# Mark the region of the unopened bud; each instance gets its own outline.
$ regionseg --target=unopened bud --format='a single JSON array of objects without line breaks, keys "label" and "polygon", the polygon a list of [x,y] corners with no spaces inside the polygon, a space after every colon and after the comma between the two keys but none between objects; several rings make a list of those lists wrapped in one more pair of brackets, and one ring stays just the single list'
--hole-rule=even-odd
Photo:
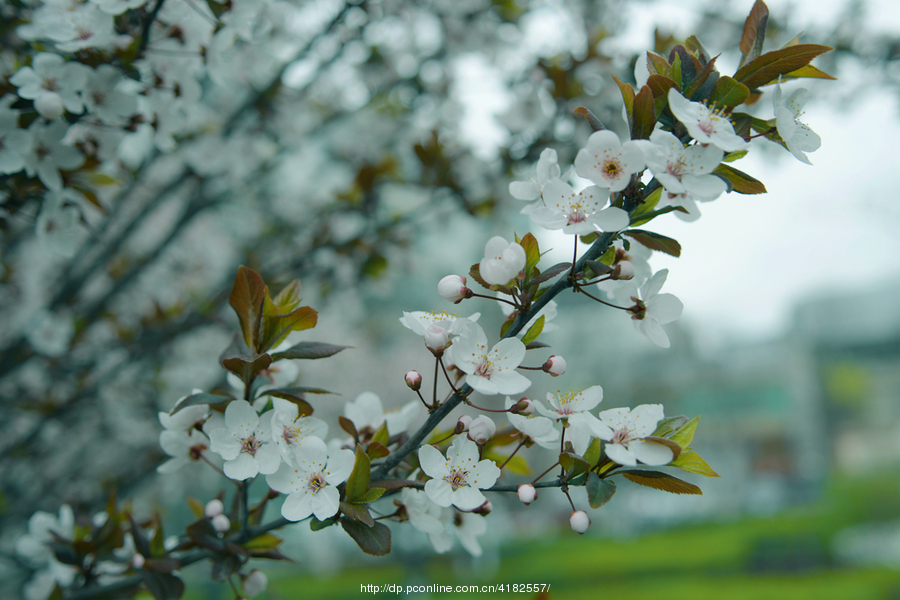
[{"label": "unopened bud", "polygon": [[406,373],[404,378],[406,383],[408,387],[414,391],[418,391],[421,387],[422,383],[422,378],[420,374],[416,371],[410,371]]},{"label": "unopened bud", "polygon": [[131,561],[132,566],[136,568],[142,568],[145,563],[145,557],[140,554],[136,553],[133,557]]},{"label": "unopened bud", "polygon": [[207,518],[212,518],[223,513],[224,509],[224,506],[221,500],[217,499],[213,499],[208,503],[206,504],[204,512]]},{"label": "unopened bud", "polygon": [[556,355],[552,355],[548,359],[542,366],[543,371],[550,374],[555,377],[564,374],[566,370],[566,362],[564,358]]},{"label": "unopened bud", "polygon": [[536,500],[537,496],[537,492],[533,485],[529,484],[524,484],[519,486],[517,491],[517,495],[520,501],[527,505]]},{"label": "unopened bud", "polygon": [[36,111],[47,120],[51,120],[63,114],[64,108],[63,100],[60,94],[56,92],[49,91],[42,94],[34,100],[34,106]]},{"label": "unopened bud", "polygon": [[260,594],[266,590],[268,582],[267,577],[263,572],[257,569],[253,569],[248,575],[242,577],[242,587],[245,594],[250,597],[254,597]]},{"label": "unopened bud", "polygon": [[459,418],[455,428],[455,433],[458,434],[462,433],[468,430],[469,427],[473,420],[469,415],[464,415]]},{"label": "unopened bud", "polygon": [[217,532],[222,533],[228,532],[230,530],[231,526],[230,520],[223,514],[218,514],[213,517],[211,521],[214,528]]},{"label": "unopened bud", "polygon": [[533,414],[535,409],[532,401],[528,397],[523,397],[512,407],[510,411],[514,414],[518,414],[529,415]]},{"label": "unopened bud", "polygon": [[474,513],[484,517],[488,516],[492,511],[492,504],[490,500],[486,500],[483,504],[476,509],[472,511]]},{"label": "unopened bud", "polygon": [[489,417],[482,415],[471,421],[468,427],[468,438],[480,445],[486,443],[496,432],[496,425]]},{"label": "unopened bud", "polygon": [[446,299],[456,304],[467,298],[471,297],[473,293],[466,285],[466,277],[455,275],[449,275],[440,280],[438,287],[438,292]]},{"label": "unopened bud", "polygon": [[448,332],[442,327],[435,325],[429,326],[424,335],[425,346],[437,357],[440,357],[443,353],[451,344]]},{"label": "unopened bud", "polygon": [[629,261],[623,261],[616,264],[615,268],[610,277],[615,280],[628,280],[633,279],[635,273],[633,264]]},{"label": "unopened bud", "polygon": [[582,511],[575,511],[571,513],[569,522],[573,531],[580,534],[584,534],[590,526],[590,520],[586,512]]}]

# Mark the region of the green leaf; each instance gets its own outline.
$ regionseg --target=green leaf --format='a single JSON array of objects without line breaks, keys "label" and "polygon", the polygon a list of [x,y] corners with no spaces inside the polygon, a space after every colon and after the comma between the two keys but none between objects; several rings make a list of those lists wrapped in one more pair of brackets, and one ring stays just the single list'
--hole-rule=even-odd
[{"label": "green leaf", "polygon": [[283,540],[271,533],[265,533],[249,540],[240,545],[247,550],[270,550],[276,548]]},{"label": "green leaf", "polygon": [[389,442],[389,435],[387,427],[387,422],[385,421],[375,433],[373,436],[372,441],[377,442],[381,444],[386,447]]},{"label": "green leaf", "polygon": [[653,232],[642,230],[633,229],[623,232],[625,236],[629,236],[650,249],[660,251],[675,257],[680,257],[681,251],[681,245],[675,240]]},{"label": "green leaf", "polygon": [[591,466],[584,457],[571,452],[562,452],[559,456],[560,465],[565,469],[570,479],[575,477],[587,471]]},{"label": "green leaf", "polygon": [[564,263],[559,263],[550,267],[538,276],[528,282],[532,284],[540,284],[553,278],[571,268],[571,263],[563,262]]},{"label": "green leaf", "polygon": [[259,343],[260,350],[264,351],[281,343],[291,331],[300,331],[314,327],[317,322],[317,311],[309,306],[296,308],[288,314],[272,315],[264,316],[262,320],[262,330]]},{"label": "green leaf", "polygon": [[631,123],[631,140],[644,139],[649,139],[650,134],[653,132],[657,119],[654,104],[653,95],[649,87],[644,85],[635,97],[633,105],[633,113]]},{"label": "green leaf", "polygon": [[650,75],[646,84],[650,88],[654,101],[654,112],[657,116],[661,114],[668,104],[668,91],[673,88],[678,89],[678,87],[674,80],[661,75]]},{"label": "green leaf", "polygon": [[681,59],[677,53],[669,59],[672,66],[671,77],[676,83],[679,89],[683,89],[683,74],[682,70]]},{"label": "green leaf", "polygon": [[384,457],[390,455],[390,450],[380,443],[372,441],[367,445],[366,452],[370,459],[376,459]]},{"label": "green leaf", "polygon": [[267,295],[267,289],[261,277],[254,271],[244,266],[240,266],[229,298],[229,303],[237,314],[244,340],[249,348],[255,351],[258,347],[260,325],[265,299]]},{"label": "green leaf", "polygon": [[351,503],[341,501],[340,506],[341,511],[345,516],[346,518],[363,523],[369,527],[374,526],[375,522],[366,506],[358,503]]},{"label": "green leaf", "polygon": [[633,109],[633,105],[635,97],[635,91],[631,84],[625,83],[620,80],[613,74],[612,77],[618,86],[622,95],[629,122],[630,124],[632,121]]},{"label": "green leaf", "polygon": [[591,127],[594,132],[606,129],[602,122],[588,109],[582,106],[574,108],[573,112],[585,118],[585,119]]},{"label": "green leaf", "polygon": [[185,584],[177,577],[169,573],[161,573],[142,570],[141,573],[144,584],[155,600],[180,600],[185,591]]},{"label": "green leaf", "polygon": [[539,336],[543,329],[545,318],[542,314],[528,330],[522,339],[522,343],[526,345],[536,340]]},{"label": "green leaf", "polygon": [[350,347],[319,342],[301,342],[283,351],[272,354],[273,360],[290,359],[318,359],[332,356]]},{"label": "green leaf", "polygon": [[354,441],[358,441],[359,437],[358,431],[352,421],[343,416],[338,416],[339,426],[352,437]]},{"label": "green leaf", "polygon": [[526,263],[524,271],[526,276],[530,276],[532,270],[538,263],[540,259],[540,251],[538,242],[534,236],[529,232],[518,242],[526,252]]},{"label": "green leaf", "polygon": [[604,505],[612,498],[616,491],[616,483],[607,479],[601,479],[594,471],[588,473],[585,485],[587,490],[589,505],[593,508],[598,508]]},{"label": "green leaf", "polygon": [[647,64],[648,70],[651,75],[656,74],[669,78],[671,78],[672,68],[666,59],[655,53],[647,51]]},{"label": "green leaf", "polygon": [[251,357],[245,356],[235,356],[221,359],[221,363],[224,368],[238,376],[246,385],[250,384],[260,372],[268,368],[272,362],[272,357],[265,353]]},{"label": "green leaf", "polygon": [[801,78],[811,78],[835,80],[836,78],[812,65],[807,65],[796,70],[784,75],[781,79],[786,80]]},{"label": "green leaf", "polygon": [[642,470],[636,471],[629,470],[620,472],[625,478],[640,485],[676,494],[686,494],[701,495],[702,492],[699,487],[665,473],[654,471],[646,471]]},{"label": "green leaf", "polygon": [[831,47],[813,44],[798,44],[763,54],[739,69],[735,74],[734,78],[751,89],[757,88],[776,81],[778,77],[795,71],[807,65],[817,56],[831,50]]},{"label": "green leaf", "polygon": [[668,437],[670,433],[674,432],[688,422],[688,417],[681,415],[683,416],[666,417],[659,421],[655,430],[651,435],[662,437]]},{"label": "green leaf", "polygon": [[278,307],[280,314],[291,312],[298,306],[301,300],[300,294],[301,284],[299,279],[295,279],[279,292],[273,300],[274,304]]},{"label": "green leaf", "polygon": [[713,170],[713,174],[718,176],[727,182],[733,191],[739,193],[748,195],[766,193],[767,191],[763,183],[746,173],[728,165],[721,164]]},{"label": "green leaf", "polygon": [[346,483],[346,496],[348,501],[352,503],[357,502],[360,498],[364,496],[367,490],[371,475],[369,458],[364,451],[361,445],[357,444],[354,467]]},{"label": "green leaf", "polygon": [[176,404],[168,414],[173,415],[186,407],[201,404],[218,404],[235,399],[229,395],[222,393],[204,393],[191,394]]},{"label": "green leaf", "polygon": [[391,547],[391,536],[390,529],[386,526],[379,522],[375,522],[373,527],[369,527],[362,523],[348,519],[341,519],[341,524],[344,529],[366,554],[378,556],[383,556],[389,554]]},{"label": "green leaf", "polygon": [[304,398],[300,389],[307,389],[305,388],[282,388],[267,390],[261,395],[277,397],[288,401],[298,406],[298,416],[308,416],[313,414],[313,408]]},{"label": "green leaf", "polygon": [[748,153],[748,150],[740,150],[728,153],[723,157],[723,162],[733,162],[742,158]]},{"label": "green leaf", "polygon": [[540,341],[536,341],[530,343],[526,345],[526,350],[531,350],[543,348],[547,348],[552,347],[548,344]]},{"label": "green leaf", "polygon": [[[205,505],[199,500],[187,495],[186,500],[192,513],[194,514],[195,518],[200,519],[205,517]],[[136,527],[132,521],[132,532],[135,532]],[[148,554],[144,554],[145,558],[149,556]]]},{"label": "green leaf", "polygon": [[592,468],[599,462],[602,452],[602,444],[600,438],[594,438],[585,452],[584,458]]},{"label": "green leaf", "polygon": [[719,474],[713,470],[699,454],[693,451],[682,452],[677,459],[670,464],[670,466],[676,467],[685,471],[702,475],[708,477],[719,477]]},{"label": "green leaf", "polygon": [[743,103],[750,96],[750,89],[745,85],[728,76],[722,76],[716,82],[709,100],[713,104],[720,108],[732,108]]},{"label": "green leaf", "polygon": [[756,0],[745,22],[739,47],[742,54],[740,64],[741,67],[757,58],[761,54],[765,37],[767,21],[769,14],[768,8],[762,0]]},{"label": "green leaf", "polygon": [[310,527],[311,531],[318,531],[324,529],[337,523],[337,519],[333,518],[330,518],[323,521],[319,521],[314,515],[310,521]]},{"label": "green leaf", "polygon": [[699,415],[677,429],[669,438],[670,439],[678,444],[683,448],[688,448],[692,441],[696,431],[697,426],[701,417]]},{"label": "green leaf", "polygon": [[413,480],[395,479],[389,479],[387,480],[380,480],[369,483],[373,489],[395,490],[404,488],[405,487],[414,487],[422,485]]},{"label": "green leaf", "polygon": [[366,504],[374,501],[380,498],[384,494],[386,490],[383,488],[371,487],[373,488],[368,489],[361,499],[357,502],[361,504]]}]

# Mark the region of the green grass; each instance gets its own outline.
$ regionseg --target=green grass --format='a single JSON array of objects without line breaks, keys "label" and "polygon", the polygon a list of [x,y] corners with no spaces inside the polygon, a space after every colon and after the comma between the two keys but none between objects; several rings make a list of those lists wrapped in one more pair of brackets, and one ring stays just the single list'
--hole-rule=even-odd
[{"label": "green grass", "polygon": [[[831,554],[830,539],[840,530],[857,523],[900,519],[900,472],[888,472],[860,478],[834,478],[820,501],[812,505],[797,506],[769,518],[748,518],[732,523],[709,523],[675,528],[628,542],[566,533],[555,539],[522,539],[509,542],[503,549],[499,571],[483,582],[476,574],[464,581],[456,581],[449,556],[426,556],[418,567],[386,559],[383,566],[345,569],[331,578],[318,578],[308,574],[290,575],[272,569],[268,599],[314,598],[320,600],[361,597],[360,584],[400,583],[435,584],[550,583],[553,600],[612,598],[684,600],[857,600],[895,600],[900,598],[900,570],[841,567]],[[195,588],[187,600],[228,599],[227,585],[219,593],[204,585],[204,593]],[[432,594],[442,600],[479,597],[480,594]],[[534,594],[513,594],[520,598],[534,598]]]}]

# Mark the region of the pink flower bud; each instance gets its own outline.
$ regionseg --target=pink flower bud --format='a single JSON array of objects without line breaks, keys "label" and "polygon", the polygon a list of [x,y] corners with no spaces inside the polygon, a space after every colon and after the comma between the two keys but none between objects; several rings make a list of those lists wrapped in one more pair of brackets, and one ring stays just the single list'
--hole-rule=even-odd
[{"label": "pink flower bud", "polygon": [[535,408],[533,403],[528,397],[522,397],[512,408],[511,412],[514,414],[519,414],[530,415],[534,413]]},{"label": "pink flower bud", "polygon": [[634,278],[634,265],[629,261],[622,261],[617,263],[612,275],[612,279],[619,280],[629,280]]},{"label": "pink flower bud", "polygon": [[468,427],[468,438],[480,445],[486,443],[496,432],[496,425],[489,417],[482,415],[471,421]]},{"label": "pink flower bud", "polygon": [[231,526],[230,520],[223,514],[219,514],[212,517],[212,524],[215,530],[220,533],[225,533],[229,531]]},{"label": "pink flower bud", "polygon": [[242,587],[245,594],[250,597],[254,597],[260,594],[266,590],[268,582],[267,577],[262,571],[255,569],[247,575],[242,577]]},{"label": "pink flower bud", "polygon": [[443,353],[451,344],[448,332],[442,327],[435,325],[429,326],[424,335],[425,346],[437,357],[440,357]]},{"label": "pink flower bud", "polygon": [[207,503],[204,510],[206,518],[212,518],[223,513],[224,509],[223,503],[218,499],[214,499]]},{"label": "pink flower bud", "polygon": [[470,289],[466,287],[466,278],[458,275],[450,275],[442,278],[438,285],[438,292],[447,300],[457,304],[462,300],[471,297],[473,293]]},{"label": "pink flower bud", "polygon": [[140,554],[136,553],[132,559],[131,564],[136,568],[142,568],[145,563],[145,558]]},{"label": "pink flower bud", "polygon": [[406,383],[408,387],[414,391],[418,391],[421,387],[422,383],[422,377],[418,372],[414,371],[410,371],[406,373],[404,378]]},{"label": "pink flower bud", "polygon": [[582,511],[575,511],[571,513],[569,522],[573,531],[580,534],[584,534],[590,526],[590,520],[586,512]]},{"label": "pink flower bud", "polygon": [[524,484],[519,486],[517,491],[517,495],[520,501],[527,505],[536,500],[537,496],[537,492],[533,485],[529,484]]},{"label": "pink flower bud", "polygon": [[35,110],[45,118],[51,120],[63,114],[64,109],[63,100],[59,93],[47,91],[34,100],[34,104]]},{"label": "pink flower bud", "polygon": [[550,374],[555,377],[564,374],[566,370],[566,362],[564,358],[556,355],[552,355],[548,359],[542,366],[542,370]]},{"label": "pink flower bud", "polygon": [[458,420],[455,430],[457,434],[467,431],[469,427],[473,420],[470,416],[466,415],[462,415]]}]

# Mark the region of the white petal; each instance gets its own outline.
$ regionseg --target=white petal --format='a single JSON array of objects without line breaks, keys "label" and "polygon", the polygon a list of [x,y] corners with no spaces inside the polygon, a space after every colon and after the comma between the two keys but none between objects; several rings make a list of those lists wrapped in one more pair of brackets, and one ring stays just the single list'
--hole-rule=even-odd
[{"label": "white petal", "polygon": [[667,293],[657,295],[647,302],[647,312],[653,316],[651,317],[662,324],[669,323],[680,318],[683,312],[683,303],[676,296]]},{"label": "white petal", "polygon": [[433,478],[439,479],[451,475],[445,458],[439,450],[430,445],[426,445],[418,450],[419,463],[424,473]]},{"label": "white petal", "polygon": [[652,342],[658,346],[664,348],[670,348],[670,342],[666,333],[661,326],[655,319],[650,318],[646,318],[641,321],[636,321],[639,330]]},{"label": "white petal", "polygon": [[340,494],[336,488],[328,486],[311,495],[312,496],[310,504],[313,513],[318,520],[322,521],[335,515],[338,511],[340,504]]},{"label": "white petal", "polygon": [[305,488],[308,483],[307,474],[283,461],[275,473],[266,476],[267,485],[272,489],[278,492],[285,493],[295,493]]},{"label": "white petal", "polygon": [[701,175],[686,174],[682,178],[682,183],[687,193],[696,198],[702,200],[711,200],[718,197],[727,190],[727,185],[722,179],[714,175],[705,174]]},{"label": "white petal", "polygon": [[277,446],[273,443],[264,443],[256,452],[255,457],[258,462],[259,472],[266,475],[274,473],[277,471],[281,462],[281,453]]},{"label": "white petal", "polygon": [[259,425],[259,416],[249,403],[243,400],[235,400],[230,403],[226,409],[225,414],[225,424],[228,429],[234,431],[239,431],[243,427],[248,428],[246,433],[242,433],[242,436],[250,435],[248,434]]},{"label": "white petal", "polygon": [[328,459],[328,463],[326,469],[327,473],[326,480],[330,485],[337,485],[345,481],[349,476],[355,464],[355,455],[353,451],[345,449],[337,452]]},{"label": "white petal", "polygon": [[519,181],[509,183],[509,191],[512,196],[518,199],[529,201],[535,200],[540,197],[541,192],[541,188],[536,182],[532,181],[525,182]]},{"label": "white petal", "polygon": [[593,216],[591,220],[594,225],[599,231],[606,232],[610,232],[619,231],[627,228],[630,223],[630,218],[627,212],[622,209],[615,207],[608,207],[600,211]]},{"label": "white petal", "polygon": [[240,453],[236,459],[225,462],[223,469],[226,475],[230,478],[236,480],[243,480],[254,477],[259,473],[259,463],[251,456],[247,453]]},{"label": "white petal", "polygon": [[312,494],[301,492],[289,494],[282,507],[282,513],[283,517],[291,521],[298,521],[309,517],[312,513]]},{"label": "white petal", "polygon": [[448,507],[453,503],[452,498],[453,491],[450,483],[442,479],[432,479],[425,483],[425,491],[430,499],[436,504],[443,507]]},{"label": "white petal", "polygon": [[650,441],[641,440],[637,440],[630,443],[629,448],[636,458],[645,464],[654,466],[665,465],[671,462],[674,456],[672,451],[669,447],[662,444]]},{"label": "white petal", "polygon": [[[452,504],[461,510],[473,510],[479,507],[485,502],[486,498],[483,493],[477,489],[472,487],[464,486],[451,493],[451,501]],[[451,487],[449,483],[445,482],[449,488]],[[428,491],[426,483],[426,492]]]},{"label": "white petal", "polygon": [[487,489],[493,486],[501,475],[501,471],[493,461],[486,459],[477,463],[474,469],[470,471],[467,481],[471,486],[480,489]]},{"label": "white petal", "polygon": [[627,448],[620,444],[605,444],[605,450],[606,454],[609,459],[621,465],[628,466],[636,466],[637,463],[635,458]]}]

